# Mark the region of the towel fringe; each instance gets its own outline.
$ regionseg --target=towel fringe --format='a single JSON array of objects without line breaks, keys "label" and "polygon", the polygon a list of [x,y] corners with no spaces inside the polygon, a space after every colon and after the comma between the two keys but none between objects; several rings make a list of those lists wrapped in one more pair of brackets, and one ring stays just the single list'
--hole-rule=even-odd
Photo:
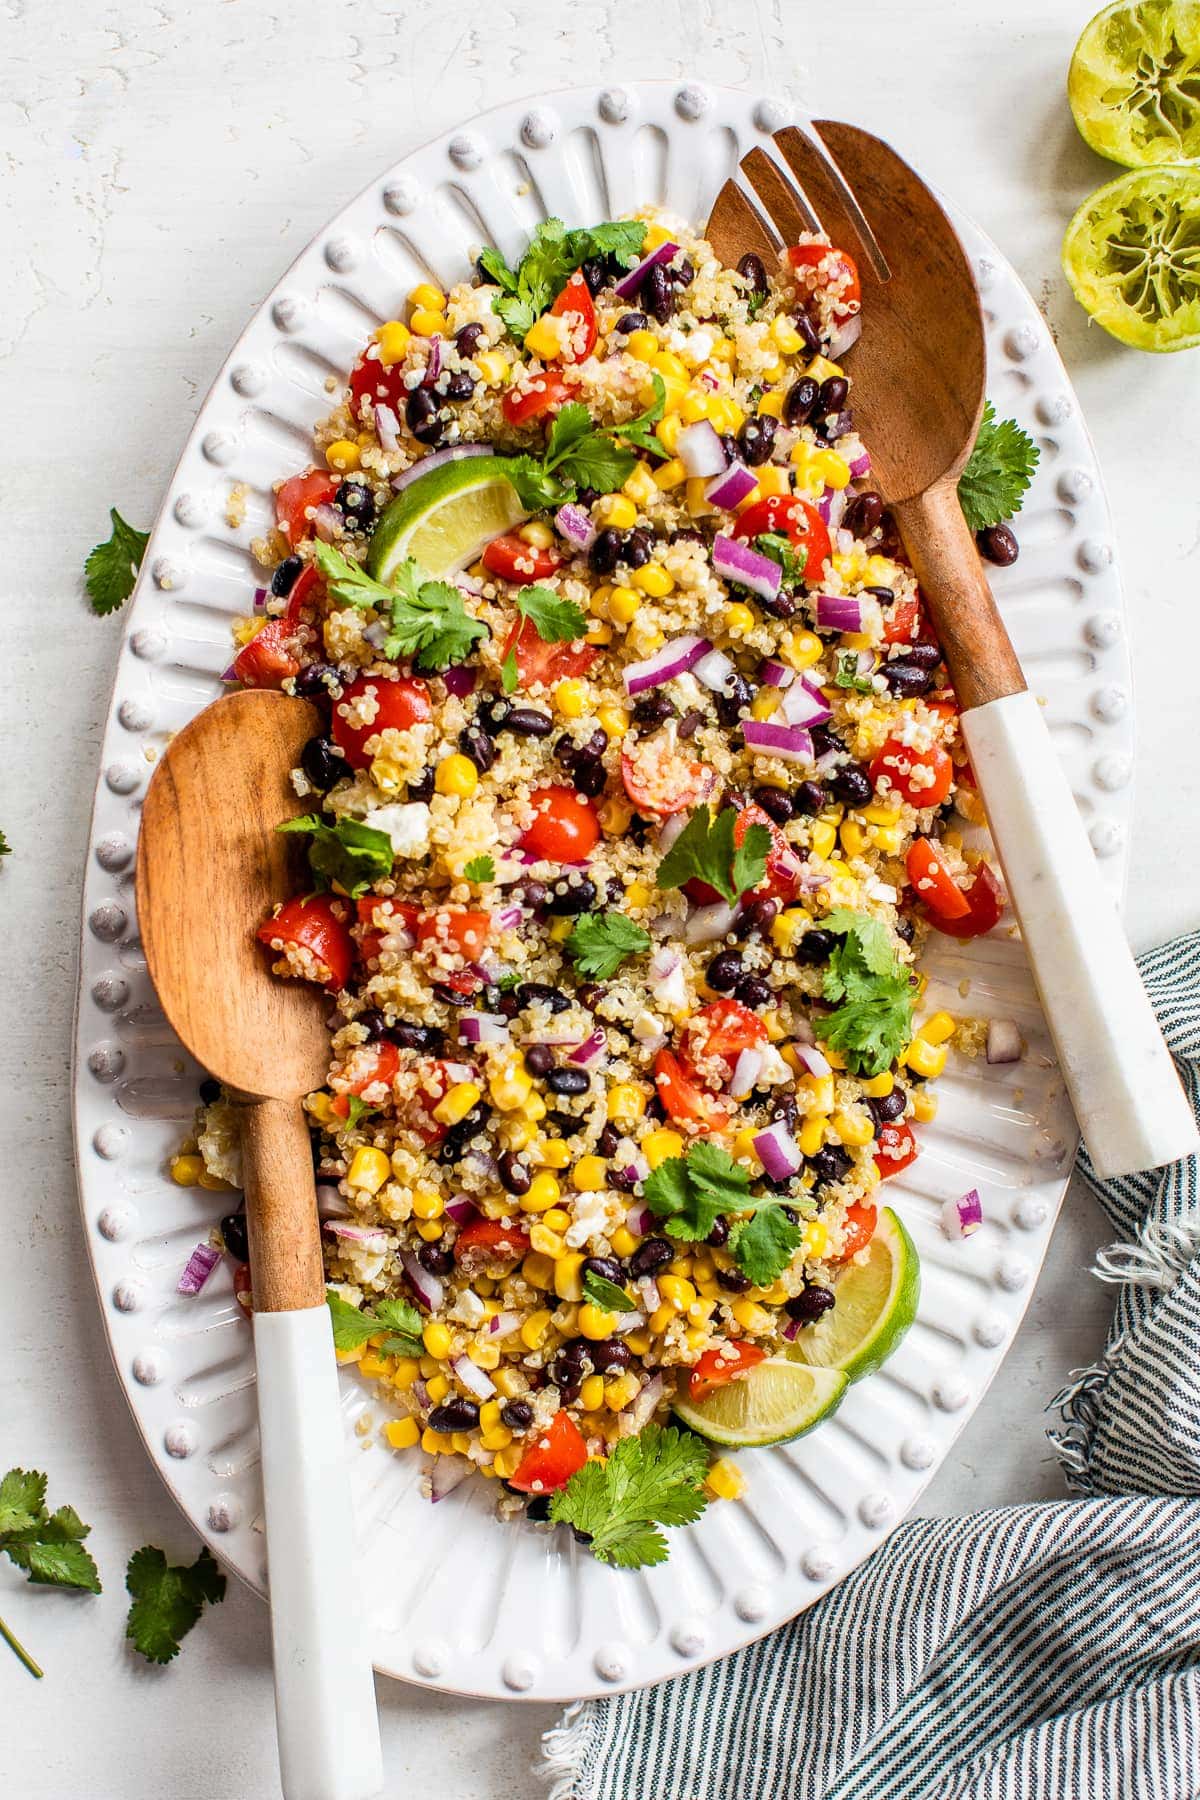
[{"label": "towel fringe", "polygon": [[534,1771],[551,1784],[546,1800],[589,1800],[595,1789],[590,1783],[586,1791],[578,1785],[582,1777],[582,1764],[594,1730],[594,1702],[577,1700],[565,1709],[558,1724],[542,1734],[542,1758]]},{"label": "towel fringe", "polygon": [[1074,1493],[1087,1495],[1094,1492],[1091,1474],[1091,1461],[1095,1435],[1099,1427],[1103,1392],[1124,1347],[1126,1336],[1122,1333],[1092,1365],[1072,1371],[1072,1380],[1051,1399],[1045,1410],[1058,1412],[1066,1429],[1047,1429],[1046,1436],[1055,1449],[1068,1489]]},{"label": "towel fringe", "polygon": [[1137,1243],[1112,1244],[1098,1252],[1092,1272],[1100,1280],[1111,1283],[1127,1283],[1136,1286],[1164,1289],[1174,1286],[1189,1265],[1200,1253],[1200,1216],[1180,1223],[1146,1223],[1139,1232]]}]

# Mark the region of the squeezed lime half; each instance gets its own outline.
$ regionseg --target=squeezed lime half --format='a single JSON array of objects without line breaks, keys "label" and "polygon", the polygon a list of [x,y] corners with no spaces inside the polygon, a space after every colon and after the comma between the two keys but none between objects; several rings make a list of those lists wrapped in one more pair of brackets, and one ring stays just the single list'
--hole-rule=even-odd
[{"label": "squeezed lime half", "polygon": [[842,1370],[803,1365],[782,1357],[764,1360],[697,1403],[677,1397],[673,1411],[681,1421],[710,1442],[733,1448],[765,1447],[804,1435],[836,1410],[850,1382]]},{"label": "squeezed lime half", "polygon": [[849,1381],[856,1381],[873,1372],[892,1354],[916,1317],[920,1291],[919,1259],[911,1238],[892,1208],[882,1208],[866,1260],[848,1266],[837,1280],[835,1307],[798,1335],[787,1351],[789,1358],[811,1365],[844,1371]]},{"label": "squeezed lime half", "polygon": [[366,564],[369,573],[381,582],[390,583],[401,563],[412,557],[430,577],[445,579],[468,566],[491,540],[525,521],[529,516],[504,472],[502,458],[478,455],[447,461],[415,480],[388,504],[373,534]]},{"label": "squeezed lime half", "polygon": [[1087,143],[1101,155],[1130,168],[1185,163],[1200,157],[1200,0],[1118,0],[1093,17],[1078,40],[1069,71],[1068,96],[1077,127]]},{"label": "squeezed lime half", "polygon": [[1145,351],[1164,352],[1194,347],[1200,340],[1200,170],[1178,166],[1128,172],[1100,188],[1078,210],[1067,228],[1063,246],[1063,266],[1074,292],[1090,316],[1120,341]]}]

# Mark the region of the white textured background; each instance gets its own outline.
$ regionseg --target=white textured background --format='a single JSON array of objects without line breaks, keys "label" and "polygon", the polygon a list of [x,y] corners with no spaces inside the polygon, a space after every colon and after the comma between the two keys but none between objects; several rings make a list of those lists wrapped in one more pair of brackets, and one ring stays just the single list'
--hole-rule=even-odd
[{"label": "white textured background", "polygon": [[[1140,358],[1087,327],[1058,270],[1058,242],[1070,211],[1109,171],[1076,140],[1062,93],[1071,47],[1091,8],[1068,0],[994,0],[987,6],[932,0],[670,0],[519,0],[505,6],[377,0],[157,0],[6,0],[0,8],[0,502],[6,551],[0,563],[4,652],[0,821],[16,852],[0,870],[0,930],[7,949],[0,1051],[0,1138],[8,1228],[0,1255],[0,1460],[47,1468],[53,1504],[70,1500],[90,1522],[107,1592],[99,1601],[33,1589],[0,1567],[0,1610],[47,1667],[39,1685],[0,1647],[0,1788],[19,1800],[269,1800],[276,1791],[266,1610],[239,1586],[191,1635],[176,1666],[157,1672],[128,1659],[122,1643],[124,1559],[147,1540],[190,1556],[195,1544],[147,1462],[109,1368],[78,1226],[68,1120],[68,1071],[80,862],[120,620],[92,619],[80,599],[79,568],[114,502],[131,521],[148,526],[199,399],[260,297],[328,215],[400,154],[485,105],[563,85],[680,74],[806,95],[812,105],[877,129],[971,211],[1016,263],[1057,333],[1099,446],[1115,506],[1141,694],[1139,794],[1127,920],[1138,947],[1191,923],[1199,831],[1190,680],[1200,649],[1195,573],[1200,514],[1194,479],[1200,430],[1197,358]],[[1074,1191],[1015,1350],[926,1500],[938,1512],[1059,1494],[1040,1409],[1071,1367],[1091,1359],[1102,1340],[1109,1296],[1084,1274],[1104,1225],[1082,1192]],[[528,1768],[551,1710],[445,1700],[391,1683],[381,1685],[389,1791],[450,1800],[515,1800],[540,1791]]]}]

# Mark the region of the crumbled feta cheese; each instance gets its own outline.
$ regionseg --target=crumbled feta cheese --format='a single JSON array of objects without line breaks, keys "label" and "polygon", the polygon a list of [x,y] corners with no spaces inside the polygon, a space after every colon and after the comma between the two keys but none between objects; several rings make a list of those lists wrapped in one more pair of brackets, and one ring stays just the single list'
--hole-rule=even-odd
[{"label": "crumbled feta cheese", "polygon": [[417,857],[425,854],[429,847],[431,823],[430,807],[422,802],[392,804],[367,813],[362,822],[369,827],[384,832],[390,839],[394,853],[399,857]]}]

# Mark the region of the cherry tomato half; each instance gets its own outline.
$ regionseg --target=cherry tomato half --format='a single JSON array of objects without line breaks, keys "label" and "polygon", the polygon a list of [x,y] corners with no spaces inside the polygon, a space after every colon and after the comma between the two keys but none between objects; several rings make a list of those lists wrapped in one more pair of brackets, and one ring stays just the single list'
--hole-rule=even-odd
[{"label": "cherry tomato half", "polygon": [[486,946],[490,933],[491,919],[487,911],[444,908],[422,915],[415,928],[419,945],[431,944],[448,949],[469,959],[476,959]]},{"label": "cherry tomato half", "polygon": [[518,584],[539,580],[552,574],[562,563],[562,557],[554,548],[540,549],[526,542],[516,533],[507,533],[491,541],[483,550],[482,559],[485,568],[505,580]]},{"label": "cherry tomato half", "polygon": [[865,1202],[855,1201],[847,1207],[845,1215],[846,1230],[841,1250],[836,1260],[844,1263],[865,1248],[870,1243],[877,1225],[877,1209]]},{"label": "cherry tomato half", "polygon": [[707,1092],[689,1073],[680,1058],[665,1048],[657,1053],[654,1065],[654,1077],[657,1092],[664,1108],[673,1120],[702,1132],[723,1130],[732,1117],[732,1109],[729,1104]]},{"label": "cherry tomato half", "polygon": [[507,423],[519,426],[556,412],[579,393],[577,385],[554,372],[549,371],[534,377],[524,389],[507,389],[502,402],[502,410]]},{"label": "cherry tomato half", "polygon": [[711,1071],[714,1078],[708,1086],[725,1085],[732,1074],[734,1063],[742,1051],[764,1044],[768,1036],[765,1024],[753,1011],[735,999],[722,999],[703,1006],[686,1024],[681,1040],[680,1059],[686,1071],[700,1079],[705,1078],[701,1071]]},{"label": "cherry tomato half", "polygon": [[[427,683],[413,676],[392,681],[380,676],[362,676],[350,683],[332,709],[332,734],[334,741],[342,750],[350,767],[356,769],[366,768],[373,759],[365,747],[368,741],[387,728],[406,730],[414,724],[428,722],[433,714]],[[369,689],[374,691],[377,712],[369,724],[353,725],[346,718],[344,709],[362,697]]]},{"label": "cherry tomato half", "polygon": [[403,360],[384,367],[379,358],[378,344],[372,342],[352,370],[348,383],[351,409],[356,420],[361,418],[361,402],[368,398],[372,405],[381,404],[391,408],[399,420],[403,419],[409,392],[404,379],[405,371]]},{"label": "cherry tomato half", "polygon": [[688,1379],[688,1398],[693,1401],[701,1400],[739,1376],[743,1375],[766,1358],[767,1352],[756,1344],[744,1341],[729,1341],[722,1345],[705,1352],[691,1368]]},{"label": "cherry tomato half", "polygon": [[535,790],[530,798],[535,812],[534,820],[520,838],[521,848],[544,860],[575,865],[585,861],[600,840],[601,830],[595,807],[590,800],[579,798],[572,789],[559,786],[547,786]]},{"label": "cherry tomato half", "polygon": [[906,860],[909,879],[917,896],[937,919],[952,921],[966,918],[971,910],[963,889],[959,888],[935,845],[927,838],[917,838],[909,849]]},{"label": "cherry tomato half", "polygon": [[256,935],[259,941],[271,947],[279,944],[307,951],[315,960],[314,979],[334,992],[344,988],[350,974],[355,948],[348,924],[349,909],[346,902],[328,894],[320,894],[307,898],[296,897],[285,902],[277,913],[259,925]]},{"label": "cherry tomato half", "polygon": [[397,948],[411,948],[415,943],[420,908],[414,904],[368,896],[356,902],[359,928],[359,955],[361,961],[368,962],[379,956],[385,936],[395,939]]},{"label": "cherry tomato half", "polygon": [[966,902],[967,910],[965,915],[949,918],[930,910],[930,922],[937,930],[947,935],[962,939],[973,938],[984,934],[993,929],[1004,911],[1005,901],[999,882],[988,864],[980,863],[972,881],[966,890],[957,890]]},{"label": "cherry tomato half", "polygon": [[307,515],[309,510],[332,501],[340,484],[337,478],[325,472],[312,469],[303,474],[290,478],[282,483],[275,496],[276,515],[279,528],[294,548],[303,539],[312,535],[312,522]]},{"label": "cherry tomato half", "polygon": [[504,658],[515,652],[519,685],[522,690],[528,690],[540,685],[551,689],[560,680],[585,675],[599,653],[597,649],[584,643],[559,642],[547,644],[538,634],[531,620],[519,619],[511,629],[503,649]]},{"label": "cherry tomato half", "polygon": [[953,778],[953,764],[947,752],[937,745],[922,749],[907,744],[899,737],[889,737],[871,762],[869,771],[872,782],[882,793],[892,792],[919,809],[940,806],[948,796]]},{"label": "cherry tomato half", "polygon": [[908,1123],[904,1121],[886,1123],[878,1128],[874,1158],[881,1177],[885,1179],[899,1174],[916,1160],[919,1150],[915,1137]]},{"label": "cherry tomato half", "polygon": [[839,290],[835,304],[834,315],[839,322],[859,310],[861,303],[861,284],[856,262],[850,254],[838,248],[820,244],[804,244],[789,247],[787,253],[789,263],[794,270],[820,270],[819,286],[837,286]]},{"label": "cherry tomato half", "polygon": [[[627,738],[622,748],[621,765],[622,781],[628,796],[639,813],[661,818],[694,808],[709,797],[715,789],[717,777],[711,767],[671,746],[664,734],[654,734],[632,742]],[[714,898],[720,898],[710,889]]]},{"label": "cherry tomato half", "polygon": [[233,674],[244,687],[280,689],[284,681],[298,674],[301,664],[293,650],[295,627],[284,617],[272,617],[238,653],[232,665]]},{"label": "cherry tomato half", "polygon": [[785,534],[795,548],[807,552],[802,579],[807,586],[816,586],[820,581],[823,567],[832,550],[828,529],[819,512],[806,501],[788,495],[772,495],[758,501],[739,514],[733,529],[733,537],[750,542],[762,534]]},{"label": "cherry tomato half", "polygon": [[591,353],[597,340],[597,321],[595,308],[590,291],[582,272],[577,270],[570,278],[550,309],[551,315],[567,320],[568,342],[562,354],[562,361],[569,363],[583,362]]},{"label": "cherry tomato half", "polygon": [[909,644],[919,641],[934,641],[932,629],[927,620],[919,594],[911,594],[896,600],[886,612],[883,627],[883,642],[887,644]]},{"label": "cherry tomato half", "polygon": [[525,1256],[530,1248],[529,1234],[525,1226],[515,1219],[496,1220],[478,1217],[469,1223],[459,1232],[453,1247],[456,1264],[471,1274],[481,1273],[486,1264],[514,1261]]},{"label": "cherry tomato half", "polygon": [[510,1486],[521,1492],[549,1493],[563,1487],[574,1473],[585,1465],[588,1459],[586,1444],[578,1427],[565,1410],[560,1410],[547,1427],[535,1434],[514,1473],[508,1478]]},{"label": "cherry tomato half", "polygon": [[[752,803],[740,810],[734,828],[734,844],[740,847],[751,825],[760,824],[770,832],[771,842],[764,879],[751,891],[758,897],[775,897],[785,901],[794,898],[798,891],[803,867],[800,857],[787,841],[782,831],[759,806]],[[684,893],[698,905],[711,904],[722,898],[715,889],[699,878],[690,878],[684,885]]]},{"label": "cherry tomato half", "polygon": [[348,1102],[350,1095],[361,1097],[378,1083],[389,1089],[400,1066],[400,1053],[396,1045],[386,1040],[376,1043],[359,1045],[351,1051],[339,1080],[339,1091],[332,1100],[332,1109],[343,1118],[348,1118],[350,1110]]}]

